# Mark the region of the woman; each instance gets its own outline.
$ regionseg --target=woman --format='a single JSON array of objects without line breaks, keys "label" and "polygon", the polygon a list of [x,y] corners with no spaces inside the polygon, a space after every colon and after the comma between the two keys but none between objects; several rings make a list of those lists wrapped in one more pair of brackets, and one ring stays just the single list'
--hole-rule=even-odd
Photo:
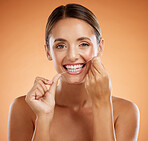
[{"label": "woman", "polygon": [[[104,46],[104,41],[102,37],[99,24],[96,18],[92,12],[83,6],[76,4],[67,4],[69,5],[57,7],[49,17],[46,27],[46,32],[45,36],[46,40],[45,50],[47,54],[48,59],[53,61],[56,70],[58,74],[50,81],[47,79],[40,77],[36,77],[35,81],[33,86],[26,96],[15,99],[11,106],[9,118],[8,139],[10,141],[66,141],[116,141],[114,140],[123,141],[136,141],[138,137],[139,123],[139,110],[135,104],[126,100],[115,97],[112,96],[112,88],[110,79],[108,74],[100,59]],[[51,86],[47,89],[47,85]],[[57,84],[59,79],[59,86]]]}]

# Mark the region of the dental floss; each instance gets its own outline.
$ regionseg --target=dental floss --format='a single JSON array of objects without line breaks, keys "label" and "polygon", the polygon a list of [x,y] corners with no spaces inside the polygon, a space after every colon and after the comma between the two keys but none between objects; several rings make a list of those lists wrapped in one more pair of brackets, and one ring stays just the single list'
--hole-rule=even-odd
[{"label": "dental floss", "polygon": [[85,64],[91,61],[92,59],[92,58],[88,60]]},{"label": "dental floss", "polygon": [[66,71],[59,74],[61,74],[61,75],[65,73],[66,73]]},{"label": "dental floss", "polygon": [[94,57],[92,57],[92,58],[88,60],[85,64],[91,61]]}]

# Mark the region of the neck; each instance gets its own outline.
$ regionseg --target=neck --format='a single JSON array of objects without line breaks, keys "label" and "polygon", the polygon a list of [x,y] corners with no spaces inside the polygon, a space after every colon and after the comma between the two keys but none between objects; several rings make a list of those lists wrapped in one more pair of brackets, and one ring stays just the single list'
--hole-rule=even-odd
[{"label": "neck", "polygon": [[86,92],[85,86],[84,83],[78,84],[69,84],[65,82],[60,81],[60,83],[58,87],[57,88],[56,95],[55,100],[56,98],[56,105],[64,107],[67,107],[76,111],[77,111],[81,108],[88,107],[90,106],[90,98]]}]

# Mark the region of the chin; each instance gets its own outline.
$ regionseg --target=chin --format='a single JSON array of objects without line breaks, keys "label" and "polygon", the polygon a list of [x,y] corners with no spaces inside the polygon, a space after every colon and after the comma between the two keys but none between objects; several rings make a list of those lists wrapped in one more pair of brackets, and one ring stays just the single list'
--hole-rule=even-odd
[{"label": "chin", "polygon": [[67,78],[66,80],[66,77],[64,81],[69,84],[75,84],[73,85],[77,84],[81,84],[85,82],[84,80],[84,76],[83,78],[78,78],[80,77],[76,78]]}]

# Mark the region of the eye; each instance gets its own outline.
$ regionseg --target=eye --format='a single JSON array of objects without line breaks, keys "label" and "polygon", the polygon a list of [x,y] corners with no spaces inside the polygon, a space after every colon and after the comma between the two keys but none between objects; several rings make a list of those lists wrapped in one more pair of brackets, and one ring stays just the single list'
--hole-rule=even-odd
[{"label": "eye", "polygon": [[59,49],[66,48],[66,45],[62,44],[58,44],[56,47],[56,49]]},{"label": "eye", "polygon": [[89,46],[89,44],[87,43],[83,43],[79,45],[82,47]]}]

